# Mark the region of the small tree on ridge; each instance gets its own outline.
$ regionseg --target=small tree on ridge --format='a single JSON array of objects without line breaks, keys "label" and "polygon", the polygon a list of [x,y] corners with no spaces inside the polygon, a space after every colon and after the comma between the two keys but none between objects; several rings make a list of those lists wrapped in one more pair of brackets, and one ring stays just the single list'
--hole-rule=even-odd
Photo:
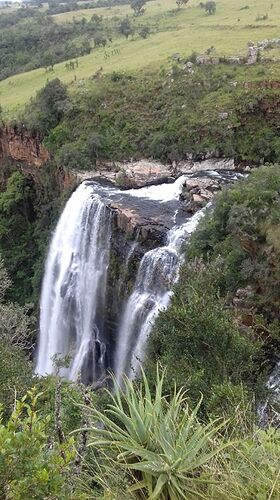
[{"label": "small tree on ridge", "polygon": [[144,14],[145,11],[144,6],[146,4],[146,0],[130,0],[130,5],[134,12],[134,15],[137,17]]}]

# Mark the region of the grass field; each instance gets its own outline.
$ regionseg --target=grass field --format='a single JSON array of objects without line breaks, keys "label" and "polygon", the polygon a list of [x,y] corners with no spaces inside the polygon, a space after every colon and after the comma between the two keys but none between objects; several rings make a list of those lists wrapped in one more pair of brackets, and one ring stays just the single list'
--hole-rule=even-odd
[{"label": "grass field", "polygon": [[[110,9],[106,8],[78,11],[53,16],[57,22],[69,22],[74,18],[91,17],[93,13],[112,18],[123,18],[127,13],[131,16],[136,26],[148,24],[151,29],[151,35],[144,40],[137,36],[127,42],[124,37],[115,38],[111,47],[94,49],[91,54],[79,59],[79,66],[75,72],[69,72],[65,67],[65,63],[55,65],[54,72],[47,74],[43,68],[14,76],[0,82],[0,103],[5,113],[9,116],[15,115],[31,97],[50,79],[57,77],[66,83],[70,83],[75,80],[76,84],[92,75],[102,66],[104,74],[115,71],[135,71],[150,66],[167,66],[171,55],[178,52],[183,56],[189,55],[194,51],[198,53],[204,53],[207,48],[214,46],[217,54],[245,54],[248,40],[258,41],[267,38],[277,38],[280,34],[280,1],[274,2],[273,9],[269,0],[217,0],[217,13],[212,16],[207,16],[204,11],[198,7],[198,0],[190,0],[188,6],[177,12],[175,0],[154,0],[147,3],[145,15],[136,20],[132,16],[130,6],[119,6]],[[118,48],[120,52],[105,59],[105,51],[111,53],[114,48]],[[268,14],[268,18],[264,21],[256,21],[257,16]]]}]

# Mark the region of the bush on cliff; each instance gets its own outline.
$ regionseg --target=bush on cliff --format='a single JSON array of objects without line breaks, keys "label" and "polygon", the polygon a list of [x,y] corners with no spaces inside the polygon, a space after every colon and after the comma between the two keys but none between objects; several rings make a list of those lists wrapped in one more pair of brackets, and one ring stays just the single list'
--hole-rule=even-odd
[{"label": "bush on cliff", "polygon": [[66,87],[58,78],[56,78],[47,83],[42,89],[38,91],[36,96],[26,108],[24,115],[24,124],[30,129],[45,134],[58,125],[62,119],[69,103],[68,95]]},{"label": "bush on cliff", "polygon": [[263,344],[262,357],[259,361],[260,371],[264,366],[271,367],[280,356],[280,302],[279,297],[280,275],[280,234],[279,230],[280,218],[280,195],[279,191],[280,179],[280,169],[278,165],[262,167],[254,172],[247,178],[221,193],[217,200],[212,213],[207,216],[200,224],[187,249],[187,260],[198,255],[213,262],[218,258],[222,264],[221,271],[217,277],[219,287],[229,306],[234,307],[242,329],[261,339]]},{"label": "bush on cliff", "polygon": [[254,360],[259,350],[259,344],[255,339],[242,335],[235,324],[233,315],[226,309],[224,301],[221,297],[217,280],[221,271],[219,264],[207,264],[200,260],[195,260],[182,267],[179,282],[176,286],[170,307],[165,311],[161,312],[156,322],[149,342],[146,366],[150,380],[154,379],[155,371],[154,367],[156,362],[168,367],[165,383],[168,388],[175,382],[179,385],[187,388],[189,397],[194,401],[198,399],[200,392],[204,394],[203,410],[209,410],[208,404],[213,414],[219,409],[213,405],[215,395],[221,392],[221,386],[227,386],[226,396],[229,406],[233,407],[236,402],[236,394],[240,394],[242,383],[249,392],[254,383],[254,377],[255,371]]}]

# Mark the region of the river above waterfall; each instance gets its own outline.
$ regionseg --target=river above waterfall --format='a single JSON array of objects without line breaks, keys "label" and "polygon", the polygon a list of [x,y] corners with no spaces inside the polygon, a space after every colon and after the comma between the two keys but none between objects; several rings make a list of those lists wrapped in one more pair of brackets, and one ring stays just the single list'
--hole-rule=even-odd
[{"label": "river above waterfall", "polygon": [[[174,182],[134,189],[124,190],[90,181],[84,181],[70,197],[59,220],[51,242],[46,263],[40,303],[40,333],[36,369],[36,373],[43,375],[55,373],[55,357],[69,357],[68,362],[61,374],[67,378],[75,380],[80,378],[84,383],[91,383],[105,379],[109,370],[115,373],[120,382],[124,373],[131,377],[136,375],[145,355],[145,347],[154,321],[160,310],[168,306],[173,285],[177,278],[182,257],[181,252],[182,243],[187,240],[206,210],[202,207],[192,214],[183,194],[186,184],[190,184],[187,195],[200,202],[204,199],[196,192],[196,181],[200,176],[226,183],[234,181],[239,176],[234,172],[205,172],[182,176]],[[130,285],[127,297],[122,294],[128,263],[137,251],[135,274],[129,276]],[[125,242],[126,251],[116,249],[116,239],[121,237]],[[112,272],[112,259],[118,260],[118,271]],[[114,318],[112,319],[112,292],[114,297]],[[201,193],[207,193],[203,187]]]}]

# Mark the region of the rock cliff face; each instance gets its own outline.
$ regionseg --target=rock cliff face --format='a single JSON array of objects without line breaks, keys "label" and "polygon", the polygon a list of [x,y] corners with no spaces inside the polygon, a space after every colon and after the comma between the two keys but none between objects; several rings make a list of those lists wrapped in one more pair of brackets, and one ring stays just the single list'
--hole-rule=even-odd
[{"label": "rock cliff face", "polygon": [[0,129],[0,165],[2,160],[11,159],[15,161],[22,162],[35,167],[40,167],[46,163],[50,158],[49,153],[42,143],[42,139],[39,134],[30,132],[24,126],[15,126],[6,126]]}]

